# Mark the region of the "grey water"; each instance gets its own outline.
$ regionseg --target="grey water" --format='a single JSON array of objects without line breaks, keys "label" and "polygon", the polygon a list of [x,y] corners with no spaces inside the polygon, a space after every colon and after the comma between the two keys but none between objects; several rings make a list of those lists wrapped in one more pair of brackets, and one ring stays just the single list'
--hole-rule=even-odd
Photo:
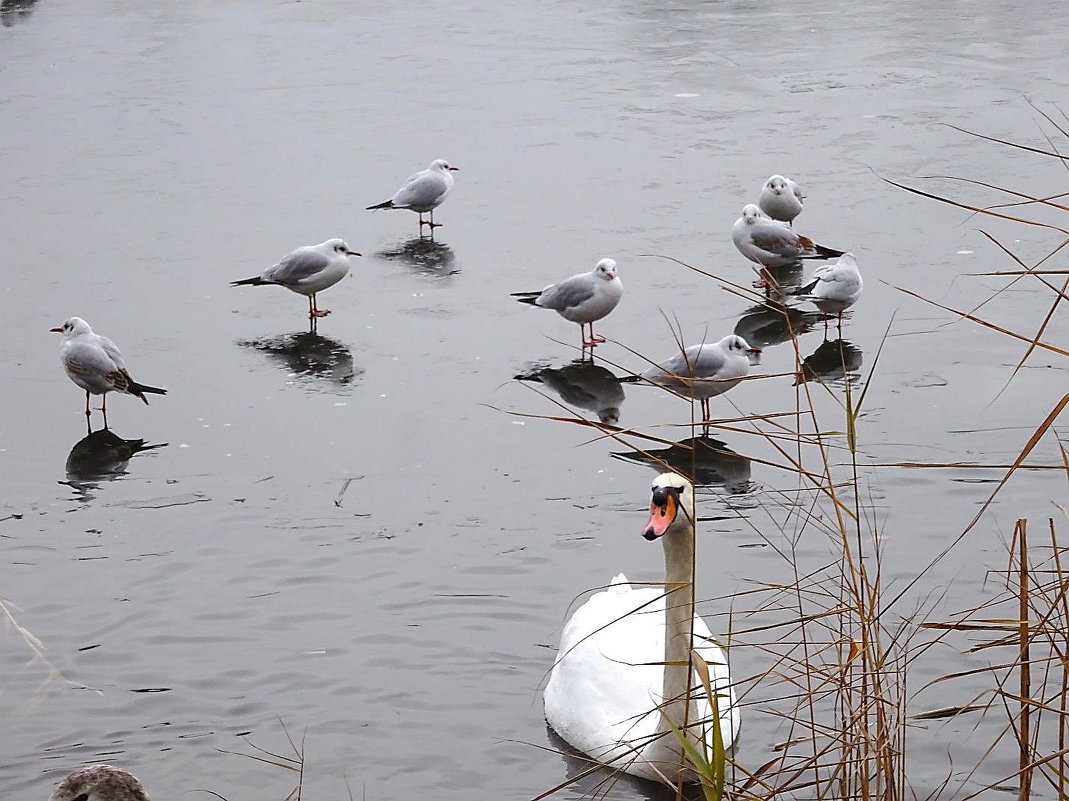
[{"label": "grey water", "polygon": [[[234,801],[285,797],[295,776],[228,751],[287,751],[286,730],[305,750],[304,798],[398,799],[532,798],[578,768],[553,750],[539,696],[570,604],[620,571],[643,581],[660,577],[660,554],[639,536],[652,468],[595,430],[525,415],[597,417],[608,397],[620,425],[655,431],[670,443],[691,438],[689,405],[650,387],[598,385],[562,398],[553,382],[513,378],[566,367],[577,357],[578,327],[509,298],[615,258],[626,290],[622,303],[599,327],[598,365],[619,375],[673,354],[672,320],[690,342],[742,330],[765,347],[759,374],[712,403],[725,416],[794,410],[794,351],[758,307],[659,253],[747,286],[755,275],[730,242],[730,227],[770,173],[790,174],[808,190],[798,230],[857,255],[867,287],[830,349],[811,306],[794,311],[815,404],[835,427],[847,381],[859,387],[883,344],[859,424],[861,480],[884,551],[884,581],[902,587],[966,525],[1001,473],[876,467],[899,461],[1010,463],[1066,385],[1066,362],[1040,352],[1004,387],[1025,346],[909,297],[896,286],[969,310],[1007,282],[968,274],[1012,266],[979,230],[983,227],[1034,260],[1057,244],[1046,232],[988,223],[883,182],[952,174],[1053,195],[1065,184],[1050,162],[970,137],[947,125],[1043,145],[1033,107],[1068,102],[1065,3],[949,2],[679,2],[411,3],[5,1],[0,15],[0,181],[3,228],[0,463],[0,776],[5,798],[45,799],[56,778],[84,761],[107,760],[132,770],[159,799],[207,789]],[[707,460],[698,596],[721,599],[787,571],[774,554],[776,494],[797,484],[767,439],[718,430]],[[916,588],[948,614],[986,600],[1016,518],[1054,515],[1065,477],[1037,471],[1010,482],[981,525]],[[169,389],[167,397],[109,399],[110,436],[87,444],[81,392],[62,374],[53,327],[75,314],[118,343],[136,379]],[[1012,772],[1016,754],[997,752],[967,777],[1001,723],[969,717],[911,727],[910,777],[923,796],[952,772],[967,790]],[[364,255],[319,304],[334,311],[308,335],[304,299],[277,288],[231,289],[298,246],[340,236]],[[460,167],[433,245],[420,240],[414,213],[363,211],[439,156]],[[987,309],[1005,327],[1033,332],[1052,297],[1039,286],[1020,282]],[[738,758],[763,763],[783,736],[781,722],[749,706]],[[911,690],[944,673],[995,661],[944,647],[919,663]],[[919,692],[910,710],[968,702],[991,684],[984,676]],[[767,669],[763,655],[735,650],[732,664],[745,676]],[[801,558],[823,564],[829,544],[816,534],[802,541]],[[657,796],[652,787],[621,781],[609,793],[620,800]],[[1065,345],[1064,313],[1045,335]],[[707,608],[715,632],[728,600]],[[1058,462],[1048,440],[1033,458]],[[969,186],[925,184],[971,197]]]}]

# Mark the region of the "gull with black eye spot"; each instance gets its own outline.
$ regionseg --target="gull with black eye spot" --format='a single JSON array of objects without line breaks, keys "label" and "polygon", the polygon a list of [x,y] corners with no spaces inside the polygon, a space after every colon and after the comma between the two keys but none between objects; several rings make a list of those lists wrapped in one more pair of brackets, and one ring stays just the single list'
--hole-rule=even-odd
[{"label": "gull with black eye spot", "polygon": [[646,370],[640,377],[651,383],[665,388],[683,397],[701,401],[703,433],[708,433],[712,421],[709,404],[710,399],[726,392],[735,386],[749,374],[752,357],[756,358],[761,352],[759,348],[752,347],[740,336],[730,335],[715,343],[703,343],[691,346]]},{"label": "gull with black eye spot", "polygon": [[[841,256],[843,252],[817,244],[812,239],[796,233],[790,226],[766,216],[755,204],[748,204],[733,226],[732,239],[738,250],[750,261],[767,268],[780,268],[789,266],[803,259],[829,259]],[[767,286],[766,271],[761,270],[762,276],[754,286]]]},{"label": "gull with black eye spot", "polygon": [[86,392],[85,416],[90,417],[90,395],[101,395],[104,426],[108,426],[106,411],[106,393],[111,392],[129,394],[139,398],[147,405],[146,393],[165,395],[168,390],[139,383],[132,378],[127,370],[121,352],[110,339],[95,333],[86,321],[78,317],[71,317],[60,326],[49,330],[64,335],[60,353],[65,372],[72,381]]},{"label": "gull with black eye spot", "polygon": [[[436,159],[424,170],[410,176],[391,198],[381,203],[366,207],[366,210],[397,209],[406,209],[419,213],[420,229],[421,236],[424,224],[429,226],[432,234],[434,229],[443,225],[434,221],[434,211],[445,199],[454,186],[454,179],[451,173],[460,169],[450,165],[445,159]],[[429,221],[424,220],[423,215],[429,212]]]},{"label": "gull with black eye spot", "polygon": [[[622,284],[618,274],[617,263],[611,257],[600,260],[592,271],[575,275],[559,283],[550,285],[539,291],[511,293],[519,302],[557,311],[563,318],[580,325],[582,349],[592,348],[605,341],[604,337],[596,336],[593,330],[593,323],[607,316],[618,304],[622,297]],[[589,326],[589,338],[587,338],[587,326]]]},{"label": "gull with black eye spot", "polygon": [[291,291],[308,297],[309,319],[313,321],[331,314],[329,310],[318,308],[316,300],[317,293],[333,286],[348,274],[350,267],[348,257],[362,255],[349,247],[345,241],[339,238],[333,238],[317,245],[297,248],[276,264],[264,270],[259,276],[231,282],[231,286],[250,286],[279,285]]},{"label": "gull with black eye spot", "polygon": [[763,212],[773,219],[792,225],[794,220],[803,210],[804,195],[800,186],[792,179],[779,175],[772,175],[763,185],[759,198],[758,205]]},{"label": "gull with black eye spot", "polygon": [[138,779],[125,770],[106,764],[93,764],[73,770],[51,793],[48,801],[151,801],[147,791]]}]

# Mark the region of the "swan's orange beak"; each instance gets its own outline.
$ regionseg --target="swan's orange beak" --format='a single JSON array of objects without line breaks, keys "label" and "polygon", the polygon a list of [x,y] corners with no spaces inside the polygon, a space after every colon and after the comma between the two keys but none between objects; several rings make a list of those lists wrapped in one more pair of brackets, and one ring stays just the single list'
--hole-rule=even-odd
[{"label": "swan's orange beak", "polygon": [[644,529],[643,534],[644,538],[651,541],[663,536],[674,520],[678,511],[678,502],[676,494],[672,492],[666,492],[662,495],[655,490],[654,498],[650,506],[650,516]]}]

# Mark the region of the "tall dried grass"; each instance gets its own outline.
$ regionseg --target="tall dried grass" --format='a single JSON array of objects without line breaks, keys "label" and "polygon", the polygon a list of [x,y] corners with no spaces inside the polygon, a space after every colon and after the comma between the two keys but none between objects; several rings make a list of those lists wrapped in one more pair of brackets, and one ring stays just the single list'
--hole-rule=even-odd
[{"label": "tall dried grass", "polygon": [[[858,460],[866,445],[863,412],[870,387],[880,380],[878,350],[864,382],[846,379],[833,386],[798,378],[793,409],[775,414],[718,421],[716,430],[758,439],[776,458],[755,460],[795,475],[794,487],[767,490],[765,508],[770,534],[755,530],[783,561],[787,581],[755,580],[731,598],[731,649],[749,656],[734,662],[767,666],[755,674],[734,676],[745,718],[771,715],[783,735],[777,744],[751,742],[722,761],[703,759],[699,748],[686,749],[701,774],[705,799],[824,799],[896,801],[912,797],[907,746],[909,671],[919,658],[953,631],[989,631],[993,638],[973,649],[1012,649],[1013,656],[988,669],[991,691],[981,702],[920,712],[912,720],[928,720],[978,709],[1001,708],[1007,722],[989,750],[1013,746],[1019,755],[1017,772],[976,788],[975,768],[934,788],[929,798],[972,797],[1012,784],[1022,800],[1041,782],[1060,798],[1069,798],[1069,578],[1054,519],[1045,520],[1045,544],[1028,545],[1029,521],[1017,521],[1003,594],[947,621],[934,621],[942,596],[924,583],[934,569],[982,521],[1002,490],[1020,470],[1060,470],[1069,478],[1069,452],[1054,430],[1069,401],[1065,388],[1052,386],[1047,415],[1033,427],[1010,464],[973,462],[867,464],[868,468],[930,469],[967,467],[1002,472],[991,493],[931,563],[910,581],[888,592],[881,578],[883,551],[879,514],[868,495]],[[971,310],[959,310],[903,287],[904,295],[1026,344],[1008,385],[1037,350],[1065,358],[1069,351],[1048,339],[1055,314],[1069,297],[1069,270],[1045,266],[1069,244],[1069,230],[1029,214],[1030,210],[1069,212],[1058,196],[1043,197],[971,179],[955,178],[959,182],[1002,194],[1007,202],[979,206],[889,180],[896,187],[986,217],[1058,234],[1058,244],[1032,265],[988,231],[983,234],[1015,268],[981,274],[1007,277],[1010,283]],[[982,311],[1008,288],[1026,279],[1049,295],[1049,307],[1037,309],[1038,323],[1026,333],[995,323]],[[586,426],[623,445],[652,453],[653,446],[675,444],[649,432],[606,425],[577,417],[555,400],[563,414],[530,416]],[[1069,165],[1059,150],[1069,139],[1065,125],[1037,108],[1045,123],[1046,149],[963,131],[970,136]],[[800,541],[817,533],[824,537],[829,555],[825,564],[810,568],[800,554]],[[754,293],[702,269],[683,265],[715,280],[724,291],[754,301]],[[1031,459],[1040,443],[1054,441],[1060,463],[1037,463]],[[836,400],[837,420],[821,419],[818,391]],[[800,377],[805,374],[798,331],[788,331]],[[757,298],[772,313],[779,309],[789,330],[793,318],[781,304]],[[695,666],[695,691],[701,689],[700,666]],[[941,683],[976,674],[944,675]],[[692,435],[699,425],[692,402]],[[688,466],[692,477],[699,473],[696,461]],[[663,465],[685,473],[687,465]]]}]

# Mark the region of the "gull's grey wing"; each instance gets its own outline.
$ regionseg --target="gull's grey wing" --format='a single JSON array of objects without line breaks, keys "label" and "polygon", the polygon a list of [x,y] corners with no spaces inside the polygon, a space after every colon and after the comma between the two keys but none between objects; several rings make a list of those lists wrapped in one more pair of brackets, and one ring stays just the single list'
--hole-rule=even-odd
[{"label": "gull's grey wing", "polygon": [[448,191],[448,185],[445,179],[439,174],[428,171],[424,171],[410,177],[391,199],[394,206],[424,206],[433,204]]},{"label": "gull's grey wing", "polygon": [[261,277],[266,280],[285,286],[298,286],[303,282],[313,277],[326,268],[329,262],[329,257],[321,252],[309,249],[294,251],[277,264],[265,271]]},{"label": "gull's grey wing", "polygon": [[713,344],[702,344],[689,347],[657,365],[650,368],[643,373],[643,377],[659,383],[673,383],[673,376],[699,378],[711,376],[721,370],[725,363],[725,354]]},{"label": "gull's grey wing", "polygon": [[104,351],[118,369],[125,369],[125,364],[121,353],[117,346],[107,337],[97,335],[97,343]]},{"label": "gull's grey wing", "polygon": [[804,203],[805,196],[802,187],[795,181],[788,178],[787,181],[792,192],[799,201]]},{"label": "gull's grey wing", "polygon": [[777,224],[758,223],[752,226],[750,233],[751,241],[759,248],[768,252],[783,255],[795,255],[801,251],[798,240],[798,235],[788,228]]},{"label": "gull's grey wing", "polygon": [[124,368],[116,364],[106,350],[97,343],[82,341],[70,343],[63,351],[63,361],[65,370],[72,379],[84,388],[90,389],[97,394],[112,389],[124,391],[127,385]]},{"label": "gull's grey wing", "polygon": [[596,287],[594,280],[600,280],[589,274],[581,274],[546,288],[542,293],[537,302],[539,306],[561,312],[577,307],[588,301],[594,296]]},{"label": "gull's grey wing", "polygon": [[860,286],[860,276],[856,271],[848,268],[838,267],[840,268],[830,268],[814,273],[817,280],[816,285],[813,291],[827,297],[844,297],[849,296],[857,292]]}]

